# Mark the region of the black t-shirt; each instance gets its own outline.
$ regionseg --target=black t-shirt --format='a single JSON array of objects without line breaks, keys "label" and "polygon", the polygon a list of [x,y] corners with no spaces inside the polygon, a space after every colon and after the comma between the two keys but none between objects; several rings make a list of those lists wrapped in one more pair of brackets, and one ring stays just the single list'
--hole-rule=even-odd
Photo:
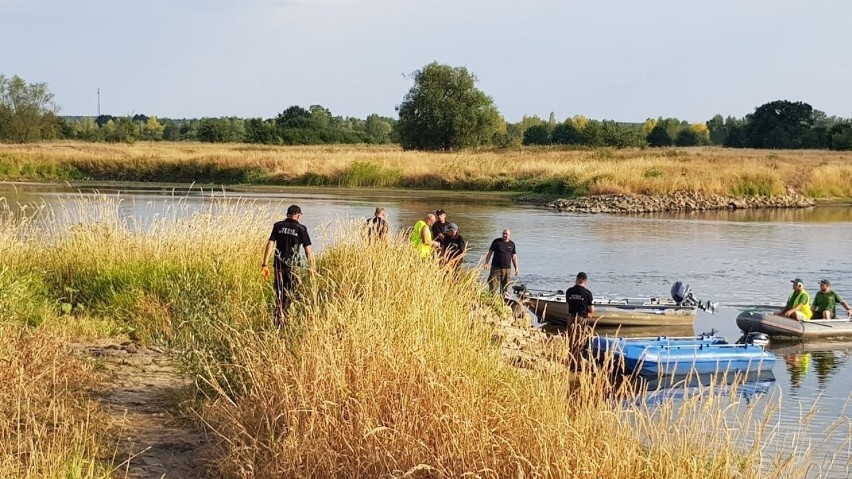
[{"label": "black t-shirt", "polygon": [[311,241],[306,227],[294,219],[288,218],[274,224],[269,240],[276,242],[276,247],[274,265],[276,268],[283,267],[293,267],[297,263],[299,252],[299,246],[307,247],[311,245]]},{"label": "black t-shirt", "polygon": [[581,317],[589,317],[589,307],[593,301],[592,293],[586,288],[580,285],[574,285],[566,291],[566,299],[569,314],[577,314]]},{"label": "black t-shirt", "polygon": [[492,243],[488,250],[494,253],[493,254],[491,266],[493,268],[512,268],[512,256],[516,254],[516,247],[514,242],[510,240],[505,242],[502,238],[497,238]]},{"label": "black t-shirt", "polygon": [[449,224],[445,222],[436,222],[431,226],[433,240],[437,240],[439,236],[445,233],[445,229]]},{"label": "black t-shirt", "polygon": [[440,243],[442,249],[449,258],[455,258],[462,255],[465,251],[466,246],[466,242],[462,236],[457,234],[455,238],[452,238],[449,234],[445,234]]}]

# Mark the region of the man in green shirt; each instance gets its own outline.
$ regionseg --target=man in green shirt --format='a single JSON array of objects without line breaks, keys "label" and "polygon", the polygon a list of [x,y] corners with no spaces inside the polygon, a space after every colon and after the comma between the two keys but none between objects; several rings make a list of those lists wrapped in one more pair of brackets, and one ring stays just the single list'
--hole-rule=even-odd
[{"label": "man in green shirt", "polygon": [[835,309],[838,302],[846,309],[848,317],[852,317],[852,310],[847,302],[840,297],[837,293],[832,290],[830,281],[823,278],[820,282],[820,291],[815,294],[812,310],[814,319],[831,319],[836,317]]}]

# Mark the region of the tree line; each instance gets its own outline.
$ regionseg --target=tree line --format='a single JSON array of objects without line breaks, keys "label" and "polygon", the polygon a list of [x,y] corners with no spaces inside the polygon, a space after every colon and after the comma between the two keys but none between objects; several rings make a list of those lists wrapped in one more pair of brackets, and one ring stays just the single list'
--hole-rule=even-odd
[{"label": "tree line", "polygon": [[711,145],[740,148],[852,150],[852,119],[829,116],[805,103],[778,100],[757,107],[754,112],[742,118],[715,116],[704,123],[691,123],[674,118],[647,119],[643,124],[591,119],[578,115],[559,121],[552,112],[547,120],[536,116],[525,116],[516,123],[506,122],[491,98],[476,87],[477,78],[464,67],[454,67],[434,62],[409,75],[414,84],[397,107],[398,119],[373,114],[364,119],[336,116],[323,106],[290,106],[271,119],[230,117],[187,119],[171,119],[139,114],[130,116],[62,117],[45,83],[28,83],[16,75],[9,79],[0,74],[0,142],[30,142],[55,139],[73,139],[110,142],[165,141],[238,142],[278,145],[347,144],[399,144],[405,149],[450,151],[468,148],[560,145],[582,147],[654,147]]}]

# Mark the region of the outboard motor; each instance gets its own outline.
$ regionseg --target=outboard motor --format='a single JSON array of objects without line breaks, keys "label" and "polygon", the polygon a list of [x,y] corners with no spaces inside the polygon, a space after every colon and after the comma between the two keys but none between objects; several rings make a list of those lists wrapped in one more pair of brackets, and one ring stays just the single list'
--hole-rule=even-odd
[{"label": "outboard motor", "polygon": [[672,299],[676,302],[678,306],[695,307],[714,315],[718,303],[713,303],[709,301],[705,302],[700,300],[694,296],[688,284],[684,284],[679,280],[672,285],[671,292]]},{"label": "outboard motor", "polygon": [[766,347],[769,342],[769,337],[767,334],[760,332],[749,332],[744,334],[735,344],[751,344],[762,347]]},{"label": "outboard motor", "polygon": [[512,289],[515,295],[519,298],[526,298],[528,295],[528,291],[525,285],[523,284],[520,284],[512,286]]},{"label": "outboard motor", "polygon": [[688,284],[684,284],[679,280],[672,285],[671,292],[672,299],[679,305],[684,306],[694,306],[698,304],[690,289]]}]

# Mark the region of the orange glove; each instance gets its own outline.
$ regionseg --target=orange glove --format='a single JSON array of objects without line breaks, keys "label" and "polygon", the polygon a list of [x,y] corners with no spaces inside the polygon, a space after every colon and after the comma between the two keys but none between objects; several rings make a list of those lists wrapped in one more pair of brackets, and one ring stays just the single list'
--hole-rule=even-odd
[{"label": "orange glove", "polygon": [[270,273],[269,267],[265,265],[263,265],[261,269],[261,273],[262,277],[266,280],[268,280]]}]

